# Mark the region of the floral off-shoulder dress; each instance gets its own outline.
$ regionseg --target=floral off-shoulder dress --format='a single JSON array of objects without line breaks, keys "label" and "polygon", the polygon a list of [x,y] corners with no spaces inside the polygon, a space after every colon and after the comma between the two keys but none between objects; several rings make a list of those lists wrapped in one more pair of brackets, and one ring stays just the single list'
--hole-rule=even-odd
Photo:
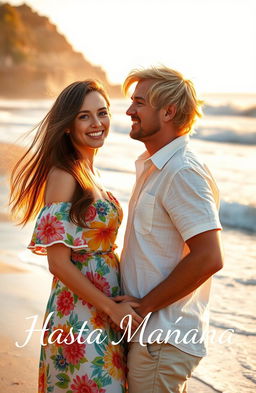
[{"label": "floral off-shoulder dress", "polygon": [[[47,331],[44,337],[44,343],[41,347],[38,393],[125,393],[125,373],[126,365],[123,344],[114,345],[111,343],[120,341],[121,333],[106,314],[97,311],[95,307],[79,297],[60,281],[57,277],[53,277],[52,287],[46,310],[45,322],[48,316]],[[52,203],[45,206],[41,211],[37,219],[31,243],[28,247],[36,254],[47,255],[47,246],[58,243],[62,243],[71,248],[71,259],[73,264],[100,290],[110,297],[120,295],[119,261],[114,252],[116,235],[122,219],[122,211],[119,204],[112,194],[108,193],[108,199],[97,200],[89,206],[86,216],[87,228],[78,227],[69,220],[69,212],[71,204],[66,202]],[[90,343],[88,338],[91,332]],[[86,325],[81,329],[86,320]]]}]

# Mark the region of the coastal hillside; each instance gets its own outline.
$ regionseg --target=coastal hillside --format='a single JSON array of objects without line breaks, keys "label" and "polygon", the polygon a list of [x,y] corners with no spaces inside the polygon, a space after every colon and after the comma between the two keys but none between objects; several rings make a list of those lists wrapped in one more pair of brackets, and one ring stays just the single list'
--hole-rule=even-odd
[{"label": "coastal hillside", "polygon": [[56,26],[52,24],[47,17],[41,16],[25,4],[15,7],[8,4],[0,2],[0,97],[5,98],[40,98],[55,97],[65,86],[74,81],[89,78],[96,78],[102,81],[109,93],[113,97],[117,97],[121,95],[121,90],[119,85],[112,85],[108,82],[106,74],[101,68],[93,65],[80,53],[75,51],[63,35],[58,32]]}]

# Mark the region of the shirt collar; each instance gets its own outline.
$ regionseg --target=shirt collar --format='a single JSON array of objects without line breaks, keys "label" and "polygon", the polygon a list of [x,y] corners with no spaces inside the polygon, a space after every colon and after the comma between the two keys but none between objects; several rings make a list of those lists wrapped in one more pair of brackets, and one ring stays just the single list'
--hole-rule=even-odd
[{"label": "shirt collar", "polygon": [[175,139],[171,142],[163,147],[151,156],[150,157],[148,151],[146,151],[139,156],[136,162],[138,162],[138,163],[143,161],[145,165],[148,161],[151,161],[160,171],[164,166],[178,150],[182,148],[189,143],[189,134],[185,134]]}]

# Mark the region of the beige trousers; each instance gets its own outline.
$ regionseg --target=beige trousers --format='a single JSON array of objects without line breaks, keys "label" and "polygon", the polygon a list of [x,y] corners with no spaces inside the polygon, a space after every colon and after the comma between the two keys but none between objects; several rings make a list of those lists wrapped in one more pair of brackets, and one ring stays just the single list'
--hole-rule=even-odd
[{"label": "beige trousers", "polygon": [[191,375],[193,371],[201,360],[201,358],[189,354],[182,351],[170,344],[159,344],[155,343],[142,346],[136,342],[131,342],[129,345],[128,362],[128,393],[187,393],[187,380]]}]

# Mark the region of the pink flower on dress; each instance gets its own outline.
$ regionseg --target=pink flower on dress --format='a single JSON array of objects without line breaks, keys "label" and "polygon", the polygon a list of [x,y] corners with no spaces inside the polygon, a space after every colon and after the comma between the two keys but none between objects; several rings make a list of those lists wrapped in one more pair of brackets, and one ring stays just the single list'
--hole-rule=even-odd
[{"label": "pink flower on dress", "polygon": [[[64,343],[62,344],[63,354],[67,361],[68,362],[74,365],[78,364],[80,360],[84,358],[85,354],[85,349],[86,345],[84,344],[80,344],[76,341],[71,344],[66,344]],[[76,334],[74,334],[74,337],[75,339],[79,336]]]},{"label": "pink flower on dress", "polygon": [[99,388],[95,381],[91,379],[89,379],[87,375],[83,375],[85,376],[76,376],[73,380],[71,387],[73,393],[105,393],[106,391],[105,389],[101,388]]},{"label": "pink flower on dress", "polygon": [[77,239],[74,239],[73,245],[76,246],[81,246],[86,245],[86,243],[83,239],[79,238],[75,238]]},{"label": "pink flower on dress", "polygon": [[85,216],[85,221],[92,221],[96,216],[97,212],[96,208],[92,205],[91,205],[87,208]]},{"label": "pink flower on dress", "polygon": [[110,286],[105,277],[102,276],[98,273],[94,273],[94,274],[90,272],[86,272],[86,275],[87,277],[95,286],[97,288],[108,296],[111,296],[110,291]]},{"label": "pink flower on dress", "polygon": [[74,308],[74,300],[72,295],[69,291],[65,290],[58,295],[57,302],[57,311],[59,311],[64,315],[69,315],[70,313]]},{"label": "pink flower on dress", "polygon": [[79,298],[82,302],[83,305],[86,305],[90,310],[93,306],[93,305],[87,302],[81,298]]},{"label": "pink flower on dress", "polygon": [[42,217],[42,218],[37,228],[38,237],[40,241],[44,244],[48,244],[58,240],[63,240],[63,236],[62,236],[65,232],[64,227],[61,221],[59,221],[55,216],[51,216],[49,212],[46,216]]}]

